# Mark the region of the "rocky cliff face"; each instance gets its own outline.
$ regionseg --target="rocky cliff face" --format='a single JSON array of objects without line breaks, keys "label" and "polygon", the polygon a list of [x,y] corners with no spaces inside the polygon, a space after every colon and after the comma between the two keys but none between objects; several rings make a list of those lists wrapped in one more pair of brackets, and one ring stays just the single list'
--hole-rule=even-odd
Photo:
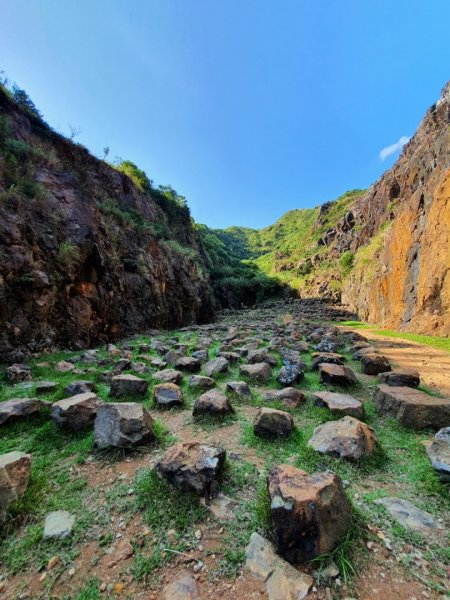
[{"label": "rocky cliff face", "polygon": [[354,225],[347,231],[337,232],[333,245],[334,252],[340,252],[347,248],[355,253],[355,265],[343,288],[343,298],[363,319],[397,329],[440,335],[450,335],[450,81],[445,87],[438,102],[429,109],[413,137],[404,148],[397,162],[351,208]]},{"label": "rocky cliff face", "polygon": [[18,107],[4,91],[0,92],[0,357],[17,358],[21,354],[58,346],[85,347],[120,336],[154,327],[166,327],[210,320],[214,311],[208,279],[198,249],[198,240],[187,210],[172,203],[157,192],[144,193],[126,176],[91,155],[83,148],[55,133],[31,113]]}]

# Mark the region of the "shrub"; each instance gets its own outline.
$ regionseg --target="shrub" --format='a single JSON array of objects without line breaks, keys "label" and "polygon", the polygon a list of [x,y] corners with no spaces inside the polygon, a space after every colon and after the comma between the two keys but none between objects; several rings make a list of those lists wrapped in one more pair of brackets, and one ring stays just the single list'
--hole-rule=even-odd
[{"label": "shrub", "polygon": [[115,168],[118,171],[128,176],[139,189],[144,192],[151,192],[153,182],[148,178],[145,172],[137,167],[133,162],[128,160],[121,161]]},{"label": "shrub", "polygon": [[69,268],[74,266],[80,257],[80,250],[77,245],[71,242],[67,241],[60,242],[58,253],[58,258],[62,265]]},{"label": "shrub", "polygon": [[14,85],[12,89],[13,98],[18,105],[25,110],[30,113],[41,120],[42,116],[31,99],[25,91],[16,85]]},{"label": "shrub", "polygon": [[354,255],[351,251],[347,250],[340,256],[339,260],[339,264],[341,268],[341,270],[344,276],[348,274],[352,269],[354,264]]}]

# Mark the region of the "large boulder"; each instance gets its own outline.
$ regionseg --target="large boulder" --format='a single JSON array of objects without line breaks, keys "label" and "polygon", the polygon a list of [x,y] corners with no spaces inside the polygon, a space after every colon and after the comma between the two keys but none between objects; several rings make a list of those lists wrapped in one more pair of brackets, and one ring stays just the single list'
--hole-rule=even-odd
[{"label": "large boulder", "polygon": [[434,439],[431,444],[427,446],[426,451],[432,466],[439,478],[445,483],[450,482],[450,427],[446,427],[438,431],[434,437]]},{"label": "large boulder", "polygon": [[354,416],[353,417],[359,419],[363,418],[363,407],[360,401],[347,394],[325,391],[318,391],[313,393],[314,402],[316,406],[328,408],[333,414]]},{"label": "large boulder", "polygon": [[180,383],[183,377],[183,373],[175,369],[169,369],[164,369],[153,374],[152,377],[155,381],[158,381],[162,383],[172,383],[176,384]]},{"label": "large boulder", "polygon": [[12,399],[4,402],[0,402],[0,426],[8,422],[32,416],[38,414],[45,405],[45,403],[35,398],[20,398],[18,399]]},{"label": "large boulder", "polygon": [[201,362],[198,358],[190,357],[186,357],[184,356],[179,358],[175,362],[175,368],[181,371],[186,371],[191,373],[195,373],[200,371],[201,366]]},{"label": "large boulder", "polygon": [[211,377],[220,374],[224,373],[228,371],[229,363],[227,359],[223,357],[219,356],[205,363],[203,367],[203,370],[206,376]]},{"label": "large boulder", "polygon": [[294,427],[294,423],[292,415],[286,412],[265,407],[262,407],[256,415],[254,423],[254,432],[257,436],[270,438],[277,437],[286,437],[290,435]]},{"label": "large boulder", "polygon": [[385,356],[379,354],[373,353],[367,353],[362,356],[360,360],[361,364],[361,369],[364,374],[371,375],[376,375],[387,372],[391,370],[391,366],[388,360]]},{"label": "large boulder", "polygon": [[371,428],[369,428],[366,424],[351,416],[347,416],[337,421],[331,421],[318,426],[314,431],[313,435],[307,444],[320,453],[356,461],[371,454],[376,444],[376,439]]},{"label": "large boulder", "polygon": [[450,400],[427,395],[427,394],[419,390],[408,387],[396,387],[382,384],[377,387],[374,398],[374,404],[379,414],[389,416],[395,418],[399,423],[405,427],[419,430],[427,428],[438,429],[447,426],[450,421]]},{"label": "large boulder", "polygon": [[265,362],[266,363],[273,367],[276,365],[276,361],[274,357],[269,354],[265,348],[261,349],[250,350],[247,355],[247,360],[246,358],[248,364],[256,364]]},{"label": "large boulder", "polygon": [[379,373],[378,375],[378,379],[380,383],[385,384],[392,386],[399,387],[408,387],[417,388],[420,384],[420,377],[417,371],[405,369],[399,370],[396,369],[391,371]]},{"label": "large boulder", "polygon": [[335,353],[327,352],[316,352],[312,354],[312,362],[311,367],[313,370],[317,370],[320,364],[324,363],[342,365],[344,364],[344,357],[339,354]]},{"label": "large boulder", "polygon": [[130,374],[115,375],[111,380],[110,391],[110,396],[114,398],[131,397],[138,397],[142,398],[146,395],[148,387],[148,381],[146,380]]},{"label": "large boulder", "polygon": [[220,416],[222,417],[233,412],[233,408],[229,398],[219,390],[213,389],[202,394],[196,401],[193,408],[193,413],[194,417],[207,415],[216,416]]},{"label": "large boulder", "polygon": [[177,406],[181,406],[183,403],[182,391],[178,385],[171,383],[162,383],[154,386],[152,392],[153,397],[156,404],[159,408],[171,408]]},{"label": "large boulder", "polygon": [[279,384],[284,387],[290,387],[294,384],[299,382],[302,378],[305,373],[296,366],[292,365],[286,365],[281,368],[277,374],[276,379]]},{"label": "large boulder", "polygon": [[58,426],[73,430],[80,430],[89,427],[95,420],[98,408],[101,406],[102,402],[94,393],[89,392],[80,394],[56,402],[51,405],[51,414],[53,422]]},{"label": "large boulder", "polygon": [[94,426],[94,445],[98,448],[116,447],[127,448],[148,444],[154,441],[155,437],[153,431],[153,420],[149,412],[140,403],[126,402],[119,403],[106,403],[101,405],[98,410]]},{"label": "large boulder", "polygon": [[175,444],[168,449],[163,457],[157,464],[155,468],[167,481],[182,491],[194,492],[200,495],[209,496],[213,488],[218,486],[219,478],[225,461],[226,453],[223,448],[195,442],[188,442]]},{"label": "large boulder", "polygon": [[8,511],[11,505],[23,495],[28,485],[30,473],[31,455],[21,452],[13,451],[8,453],[0,455],[0,525],[6,521]]},{"label": "large boulder", "polygon": [[357,379],[353,371],[349,368],[344,366],[326,363],[321,363],[319,366],[319,375],[321,383],[326,384],[335,385],[343,387],[353,386],[357,383]]},{"label": "large boulder", "polygon": [[267,362],[263,362],[261,363],[249,364],[245,364],[240,366],[240,374],[247,377],[252,381],[259,382],[264,382],[268,380],[271,376],[271,368]]},{"label": "large boulder", "polygon": [[327,553],[334,549],[349,527],[351,514],[351,510],[340,479],[335,473],[314,473],[310,475],[290,465],[281,465],[270,469],[268,477],[268,487],[271,505],[271,514],[277,551],[291,563],[304,563],[319,555]]},{"label": "large boulder", "polygon": [[29,381],[32,379],[32,375],[31,368],[23,364],[16,363],[7,368],[5,372],[5,376],[6,380],[10,383],[16,383],[20,382]]},{"label": "large boulder", "polygon": [[262,400],[271,402],[274,401],[279,401],[285,406],[289,408],[295,408],[301,404],[305,400],[305,395],[299,390],[295,388],[291,387],[286,387],[280,390],[263,390],[260,394]]}]

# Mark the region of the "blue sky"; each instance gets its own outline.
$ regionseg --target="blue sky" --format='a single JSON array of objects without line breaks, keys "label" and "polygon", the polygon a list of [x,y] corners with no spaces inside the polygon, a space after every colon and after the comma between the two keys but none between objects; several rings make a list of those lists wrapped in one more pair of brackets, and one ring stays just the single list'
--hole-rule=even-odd
[{"label": "blue sky", "polygon": [[[371,185],[396,159],[400,139],[412,135],[426,109],[436,100],[450,73],[450,0],[260,0],[0,0],[2,31],[0,38],[0,68],[28,92],[49,123],[68,134],[70,124],[82,130],[75,139],[100,156],[105,145],[111,148],[110,158],[117,156],[135,161],[158,184],[169,183],[187,198],[194,218],[216,228],[235,224],[260,227],[273,223],[285,210],[313,206],[334,198],[349,189]],[[379,151],[396,144],[398,148],[382,160]]]}]

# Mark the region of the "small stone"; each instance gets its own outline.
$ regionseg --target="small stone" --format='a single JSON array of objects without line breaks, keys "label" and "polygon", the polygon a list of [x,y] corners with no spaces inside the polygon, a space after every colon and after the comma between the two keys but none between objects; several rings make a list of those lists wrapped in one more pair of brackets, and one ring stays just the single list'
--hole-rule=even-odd
[{"label": "small stone", "polygon": [[431,514],[421,510],[405,499],[392,497],[386,497],[373,501],[377,504],[384,506],[391,516],[393,518],[406,529],[416,532],[429,537],[433,535],[439,529],[435,521]]},{"label": "small stone", "polygon": [[290,387],[294,384],[299,382],[304,376],[304,372],[294,365],[290,365],[286,366],[283,366],[279,371],[276,377],[277,382],[284,387]]},{"label": "small stone", "polygon": [[162,383],[171,383],[178,384],[182,381],[183,375],[180,371],[173,369],[164,369],[158,372],[153,374],[152,377],[155,381],[158,381]]},{"label": "small stone", "polygon": [[328,408],[333,414],[339,414],[352,416],[358,419],[363,419],[363,410],[362,403],[351,396],[346,394],[324,391],[313,392],[313,396],[316,406]]},{"label": "small stone", "polygon": [[59,563],[60,559],[60,557],[56,555],[50,558],[47,564],[47,570],[50,570]]},{"label": "small stone", "polygon": [[71,534],[75,521],[75,516],[66,511],[55,511],[47,514],[45,519],[43,539],[54,538],[62,539],[67,537]]},{"label": "small stone", "polygon": [[145,445],[153,442],[155,438],[153,431],[153,420],[148,410],[139,403],[129,402],[122,402],[118,403],[105,403],[100,406],[94,425],[94,446],[98,448],[116,447],[123,448],[130,448],[141,445]]},{"label": "small stone", "polygon": [[162,589],[161,600],[197,600],[200,598],[198,588],[196,581],[188,571],[182,571],[168,584]]},{"label": "small stone", "polygon": [[247,383],[242,381],[234,381],[226,383],[226,390],[232,393],[239,398],[246,398],[251,396],[251,392],[249,387]]},{"label": "small stone", "polygon": [[75,365],[69,362],[65,361],[60,361],[54,366],[54,370],[58,371],[59,372],[69,372],[74,370],[75,369]]},{"label": "small stone", "polygon": [[11,399],[0,403],[0,426],[6,423],[37,415],[39,414],[41,410],[46,404],[40,400],[32,398],[18,398],[16,399]]},{"label": "small stone", "polygon": [[31,455],[17,451],[14,451],[0,455],[0,525],[6,521],[8,511],[9,507],[23,495],[28,485],[30,474]]},{"label": "small stone", "polygon": [[96,417],[98,409],[102,403],[100,399],[92,392],[80,394],[53,403],[51,407],[51,413],[53,422],[58,426],[76,431],[87,428],[92,425]]},{"label": "small stone", "polygon": [[26,365],[17,363],[12,365],[6,369],[5,374],[6,380],[10,383],[17,383],[32,380],[32,375],[31,368]]}]

